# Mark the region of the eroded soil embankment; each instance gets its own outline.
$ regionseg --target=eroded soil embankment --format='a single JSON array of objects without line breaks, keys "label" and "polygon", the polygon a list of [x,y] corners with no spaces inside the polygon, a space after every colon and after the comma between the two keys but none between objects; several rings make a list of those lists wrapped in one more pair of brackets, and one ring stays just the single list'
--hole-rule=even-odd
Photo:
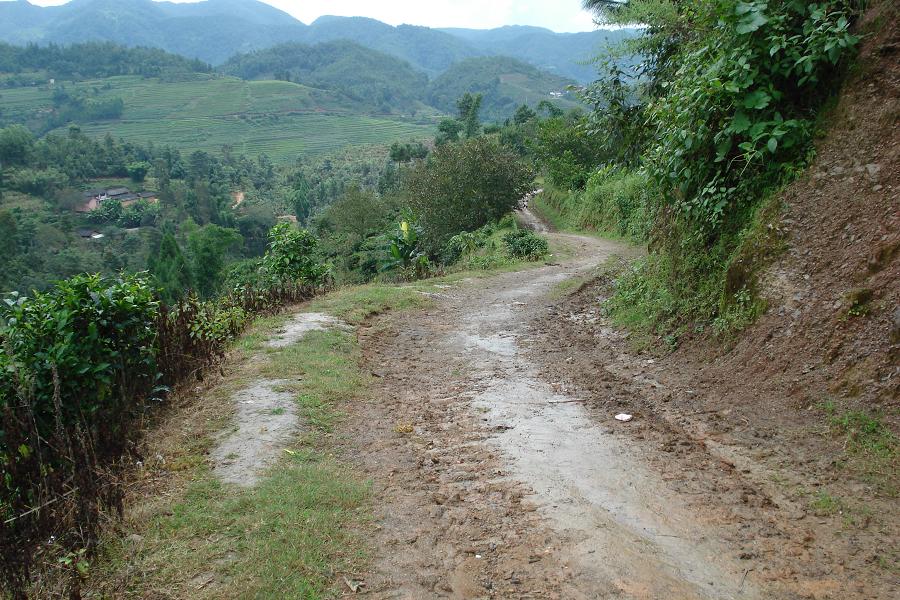
[{"label": "eroded soil embankment", "polygon": [[[626,379],[610,380],[606,395],[615,406],[596,413],[561,380],[545,379],[533,355],[546,342],[565,348],[566,340],[554,338],[553,323],[543,323],[544,341],[529,327],[553,310],[555,286],[626,248],[608,241],[559,235],[576,249],[573,257],[562,264],[465,283],[445,292],[433,308],[414,315],[390,315],[370,323],[360,334],[368,369],[376,376],[377,390],[350,420],[356,458],[374,482],[378,510],[374,534],[376,562],[367,582],[373,597],[538,598],[800,598],[805,593],[791,575],[791,557],[753,556],[747,552],[748,537],[765,536],[778,527],[764,524],[787,516],[763,510],[739,524],[730,521],[729,504],[760,507],[773,503],[730,464],[708,453],[704,465],[687,464],[652,442],[657,420],[641,415],[636,423],[618,424],[612,415],[635,406],[632,395],[641,391]],[[613,351],[590,368],[603,381],[608,367],[633,359]],[[685,486],[693,468],[703,471],[703,492]],[[806,577],[803,590],[827,589],[833,582]],[[716,487],[745,490],[744,497],[715,497]],[[674,444],[697,445],[686,437]]]}]

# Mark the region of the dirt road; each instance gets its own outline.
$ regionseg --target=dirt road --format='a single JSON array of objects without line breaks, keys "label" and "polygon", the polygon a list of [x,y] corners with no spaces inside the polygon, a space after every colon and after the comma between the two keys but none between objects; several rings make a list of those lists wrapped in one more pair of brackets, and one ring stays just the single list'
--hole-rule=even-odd
[{"label": "dirt road", "polygon": [[[376,598],[611,598],[709,599],[764,598],[738,556],[739,551],[643,460],[640,448],[612,432],[634,425],[592,413],[559,382],[541,380],[538,367],[529,359],[529,324],[545,316],[557,284],[587,271],[613,255],[634,252],[623,245],[593,238],[552,234],[574,250],[562,263],[470,282],[435,292],[435,308],[410,316],[386,316],[360,332],[367,368],[375,375],[379,390],[353,419],[352,443],[356,456],[374,482],[377,501],[375,571],[366,577],[367,590]],[[629,410],[629,398],[621,397],[621,411]]]}]

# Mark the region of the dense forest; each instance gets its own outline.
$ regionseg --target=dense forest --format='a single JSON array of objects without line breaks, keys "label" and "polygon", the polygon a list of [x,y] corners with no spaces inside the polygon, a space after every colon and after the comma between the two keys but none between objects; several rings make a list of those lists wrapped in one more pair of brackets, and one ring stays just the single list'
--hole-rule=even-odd
[{"label": "dense forest", "polygon": [[109,42],[91,42],[66,46],[29,44],[23,47],[0,43],[0,86],[9,87],[42,83],[49,79],[76,81],[91,78],[98,79],[121,75],[139,75],[145,77],[170,77],[187,73],[211,73],[212,67],[198,60],[192,60],[154,48],[129,48]]},{"label": "dense forest", "polygon": [[427,91],[427,102],[445,112],[453,112],[457,99],[467,92],[481,94],[483,98],[482,113],[487,121],[501,121],[512,116],[516,109],[523,104],[535,106],[542,100],[553,99],[557,105],[567,108],[576,107],[579,103],[577,96],[569,92],[569,88],[575,85],[574,81],[542,71],[528,64],[512,58],[502,57],[471,58],[456,64],[432,81]]},{"label": "dense forest", "polygon": [[220,68],[223,72],[246,79],[260,79],[292,81],[314,87],[338,91],[357,101],[366,103],[385,113],[414,110],[423,98],[422,91],[428,84],[427,76],[401,60],[347,41],[338,41],[309,46],[298,44],[285,44],[251,54],[234,56]]}]

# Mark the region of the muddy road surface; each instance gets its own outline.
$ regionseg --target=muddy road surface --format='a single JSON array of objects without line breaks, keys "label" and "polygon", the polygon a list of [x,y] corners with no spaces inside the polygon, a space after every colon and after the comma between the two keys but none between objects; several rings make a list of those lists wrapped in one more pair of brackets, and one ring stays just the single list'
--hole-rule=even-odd
[{"label": "muddy road surface", "polygon": [[563,281],[583,274],[612,256],[634,254],[627,246],[594,238],[552,234],[571,249],[568,256],[541,267],[436,289],[433,308],[413,314],[387,316],[370,322],[360,333],[367,368],[374,376],[378,391],[351,419],[354,456],[374,482],[376,521],[371,532],[376,545],[374,569],[364,579],[366,593],[375,598],[538,598],[747,599],[772,597],[761,591],[735,547],[644,460],[641,446],[615,434],[615,428],[632,426],[592,412],[560,382],[541,380],[538,367],[529,359],[529,325],[547,313]]}]

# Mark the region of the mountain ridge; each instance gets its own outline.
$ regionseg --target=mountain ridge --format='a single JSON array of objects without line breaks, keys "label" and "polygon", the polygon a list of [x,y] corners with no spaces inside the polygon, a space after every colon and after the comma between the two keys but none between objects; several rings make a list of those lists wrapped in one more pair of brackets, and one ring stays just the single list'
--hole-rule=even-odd
[{"label": "mountain ridge", "polygon": [[627,30],[612,32],[604,30],[571,34],[554,32],[540,27],[510,26],[487,30],[437,28],[409,25],[394,26],[369,18],[324,15],[307,25],[285,12],[257,0],[209,0],[191,3],[157,2],[150,0],[74,0],[61,6],[41,7],[24,0],[0,2],[0,41],[15,44],[69,44],[88,41],[109,41],[132,47],[140,45],[154,47],[216,65],[223,64],[236,54],[268,49],[283,43],[313,44],[345,39],[404,60],[434,78],[459,61],[480,56],[511,56],[562,76],[585,83],[594,79],[594,68],[587,63],[604,44],[634,34]]}]

